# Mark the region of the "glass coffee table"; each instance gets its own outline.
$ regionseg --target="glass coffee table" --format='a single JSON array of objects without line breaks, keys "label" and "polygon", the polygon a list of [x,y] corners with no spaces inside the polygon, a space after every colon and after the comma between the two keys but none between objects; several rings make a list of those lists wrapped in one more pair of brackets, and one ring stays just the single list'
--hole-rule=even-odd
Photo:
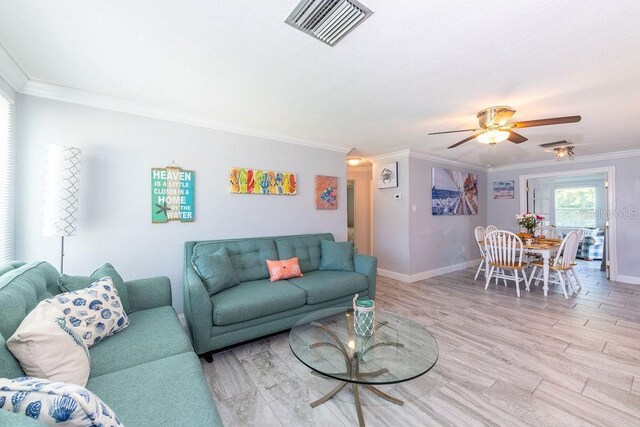
[{"label": "glass coffee table", "polygon": [[315,407],[326,402],[348,385],[352,386],[359,424],[364,427],[364,420],[359,393],[360,386],[397,405],[404,405],[402,401],[378,389],[375,385],[393,384],[410,380],[420,376],[432,369],[438,358],[438,346],[434,337],[424,328],[411,320],[398,315],[380,310],[375,310],[375,331],[372,336],[362,336],[354,333],[353,309],[344,307],[320,310],[301,319],[291,330],[289,336],[290,347],[296,357],[311,370],[314,375],[337,380],[342,382],[320,399],[311,403],[311,407]]}]

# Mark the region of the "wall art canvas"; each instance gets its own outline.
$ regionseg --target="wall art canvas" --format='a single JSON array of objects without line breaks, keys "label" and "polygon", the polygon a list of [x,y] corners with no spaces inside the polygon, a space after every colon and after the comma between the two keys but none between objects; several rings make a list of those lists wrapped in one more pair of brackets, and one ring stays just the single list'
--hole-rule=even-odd
[{"label": "wall art canvas", "polygon": [[297,190],[297,182],[296,173],[235,167],[229,169],[229,191],[233,194],[251,194],[274,195],[295,195]]},{"label": "wall art canvas", "polygon": [[184,170],[176,166],[170,166],[163,168],[151,168],[151,201],[152,223],[165,223],[169,221],[176,220],[183,222],[190,222],[194,221],[195,208],[194,200],[195,190],[195,175],[194,171]]},{"label": "wall art canvas", "polygon": [[315,204],[317,210],[336,210],[338,207],[338,177],[326,176],[315,176]]},{"label": "wall art canvas", "polygon": [[443,215],[474,215],[478,214],[478,194],[477,177],[475,174],[434,167],[432,170],[432,215],[442,216]]},{"label": "wall art canvas", "polygon": [[377,174],[377,188],[381,189],[384,188],[393,188],[398,187],[398,162],[391,162],[384,164],[380,165]]},{"label": "wall art canvas", "polygon": [[506,181],[502,182],[493,182],[493,199],[514,199],[514,181]]}]

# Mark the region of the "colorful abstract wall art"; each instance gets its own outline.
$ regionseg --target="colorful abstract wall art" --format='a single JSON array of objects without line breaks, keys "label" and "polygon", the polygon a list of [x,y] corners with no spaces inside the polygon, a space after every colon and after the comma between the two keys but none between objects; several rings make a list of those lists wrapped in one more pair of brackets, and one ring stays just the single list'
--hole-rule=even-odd
[{"label": "colorful abstract wall art", "polygon": [[172,220],[178,220],[182,222],[190,222],[194,221],[195,208],[194,199],[195,187],[195,174],[193,171],[183,170],[178,167],[170,166],[164,168],[151,168],[151,195],[152,223],[165,223]]},{"label": "colorful abstract wall art", "polygon": [[432,215],[474,215],[478,214],[478,189],[477,176],[471,173],[456,171],[444,168],[432,167]]},{"label": "colorful abstract wall art", "polygon": [[229,168],[229,191],[233,194],[252,194],[275,195],[295,195],[297,190],[297,182],[295,173],[243,168]]},{"label": "colorful abstract wall art", "polygon": [[317,210],[336,210],[338,207],[338,177],[326,176],[315,176],[315,202]]}]

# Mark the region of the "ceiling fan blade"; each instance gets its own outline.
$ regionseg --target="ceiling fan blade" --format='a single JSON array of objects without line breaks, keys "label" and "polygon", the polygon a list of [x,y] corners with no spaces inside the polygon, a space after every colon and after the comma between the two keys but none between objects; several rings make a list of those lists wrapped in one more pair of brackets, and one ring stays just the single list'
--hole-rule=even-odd
[{"label": "ceiling fan blade", "polygon": [[454,148],[463,144],[479,136],[482,133],[477,133],[454,144],[448,147],[448,149]]},{"label": "ceiling fan blade", "polygon": [[510,127],[515,128],[523,128],[540,126],[553,125],[578,122],[581,120],[581,116],[577,115],[576,116],[572,116],[552,118],[526,121],[515,122],[510,125]]},{"label": "ceiling fan blade", "polygon": [[508,109],[510,110],[501,110],[497,112],[491,120],[492,123],[502,126],[506,124],[510,118],[514,115],[516,111],[514,110]]},{"label": "ceiling fan blade", "polygon": [[529,139],[515,132],[511,131],[509,131],[509,135],[508,140],[514,143],[519,144],[528,140]]},{"label": "ceiling fan blade", "polygon": [[464,130],[460,130],[446,131],[438,132],[428,133],[428,135],[433,135],[444,134],[461,132],[478,131],[482,129],[462,129]]}]

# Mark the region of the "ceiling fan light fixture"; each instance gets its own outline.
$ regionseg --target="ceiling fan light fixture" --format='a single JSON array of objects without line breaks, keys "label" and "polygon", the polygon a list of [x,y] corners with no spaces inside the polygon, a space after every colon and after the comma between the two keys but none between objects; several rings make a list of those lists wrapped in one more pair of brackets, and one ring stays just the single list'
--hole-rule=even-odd
[{"label": "ceiling fan light fixture", "polygon": [[562,147],[558,147],[554,148],[555,155],[557,159],[562,159],[566,157],[569,158],[573,156],[574,154],[573,150],[574,146],[566,146]]},{"label": "ceiling fan light fixture", "polygon": [[509,132],[500,130],[488,130],[477,137],[478,142],[485,144],[494,145],[500,142],[507,140],[509,136]]}]

